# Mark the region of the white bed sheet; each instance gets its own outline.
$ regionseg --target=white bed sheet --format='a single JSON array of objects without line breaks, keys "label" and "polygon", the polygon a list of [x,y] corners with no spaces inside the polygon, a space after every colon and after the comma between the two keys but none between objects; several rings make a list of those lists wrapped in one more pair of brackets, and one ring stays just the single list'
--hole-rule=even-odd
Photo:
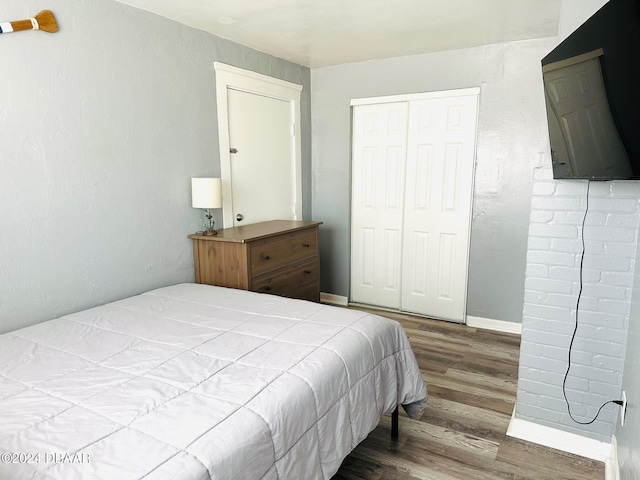
[{"label": "white bed sheet", "polygon": [[244,479],[330,479],[348,453],[377,425],[381,416],[402,403],[411,415],[423,409],[428,394],[404,331],[397,322],[358,311],[232,289],[182,283],[12,332],[0,336],[0,479],[98,479],[219,480]]}]

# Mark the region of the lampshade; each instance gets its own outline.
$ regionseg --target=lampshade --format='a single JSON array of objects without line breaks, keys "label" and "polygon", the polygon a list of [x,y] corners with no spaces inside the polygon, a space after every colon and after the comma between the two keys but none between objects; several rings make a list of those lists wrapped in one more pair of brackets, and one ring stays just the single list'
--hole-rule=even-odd
[{"label": "lampshade", "polygon": [[192,178],[192,207],[205,209],[218,208],[222,208],[222,197],[221,178]]}]

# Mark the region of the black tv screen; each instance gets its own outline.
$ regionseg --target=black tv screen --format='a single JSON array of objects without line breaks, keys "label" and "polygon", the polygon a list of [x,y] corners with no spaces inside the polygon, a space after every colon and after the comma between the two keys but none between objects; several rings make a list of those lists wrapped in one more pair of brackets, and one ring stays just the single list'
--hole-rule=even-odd
[{"label": "black tv screen", "polygon": [[554,179],[591,179],[595,180],[640,179],[640,0],[610,0],[542,60],[543,77]]}]

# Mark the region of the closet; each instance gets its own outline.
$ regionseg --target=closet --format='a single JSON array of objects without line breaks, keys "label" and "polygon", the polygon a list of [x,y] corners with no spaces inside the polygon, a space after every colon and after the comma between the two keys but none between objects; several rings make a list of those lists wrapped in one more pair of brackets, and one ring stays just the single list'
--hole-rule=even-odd
[{"label": "closet", "polygon": [[475,154],[475,144],[479,88],[357,100],[352,101],[351,302],[417,313],[457,322],[465,322],[467,278]]}]

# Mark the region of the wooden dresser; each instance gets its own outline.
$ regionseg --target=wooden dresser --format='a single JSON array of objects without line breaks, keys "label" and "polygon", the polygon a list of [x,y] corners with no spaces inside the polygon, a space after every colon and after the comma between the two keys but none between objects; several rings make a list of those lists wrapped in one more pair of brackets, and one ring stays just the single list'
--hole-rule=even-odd
[{"label": "wooden dresser", "polygon": [[217,236],[189,235],[194,245],[195,274],[197,283],[229,287],[279,295],[288,297],[319,301],[320,292],[319,281],[319,253],[318,230],[322,222],[276,220],[219,230]]}]

